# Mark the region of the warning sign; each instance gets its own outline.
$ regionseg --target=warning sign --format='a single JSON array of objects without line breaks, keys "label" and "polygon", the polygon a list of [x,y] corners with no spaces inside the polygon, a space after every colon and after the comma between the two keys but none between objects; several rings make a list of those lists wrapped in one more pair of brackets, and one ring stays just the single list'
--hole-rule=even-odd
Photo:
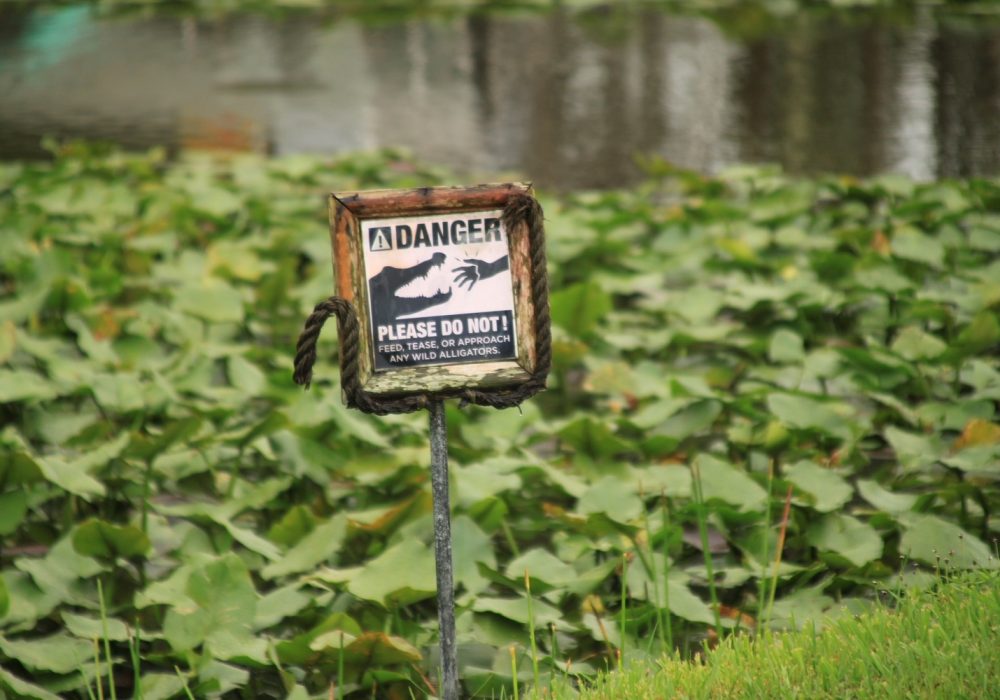
[{"label": "warning sign", "polygon": [[498,210],[363,221],[364,264],[369,293],[375,371],[429,365],[457,364],[517,359],[513,295],[507,235]]}]

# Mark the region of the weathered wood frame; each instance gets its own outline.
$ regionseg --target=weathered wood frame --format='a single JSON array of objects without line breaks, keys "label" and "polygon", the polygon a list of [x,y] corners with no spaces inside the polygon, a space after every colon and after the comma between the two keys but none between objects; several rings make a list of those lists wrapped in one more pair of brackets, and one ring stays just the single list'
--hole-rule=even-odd
[{"label": "weathered wood frame", "polygon": [[432,393],[467,388],[482,390],[515,387],[528,381],[537,368],[537,351],[535,333],[536,303],[532,296],[531,271],[531,249],[527,224],[523,221],[507,232],[513,290],[517,345],[517,360],[411,367],[375,372],[373,368],[372,330],[367,279],[364,263],[361,234],[363,220],[437,214],[502,210],[510,197],[516,194],[534,195],[530,184],[507,183],[460,187],[433,187],[404,190],[379,190],[331,193],[329,204],[335,293],[355,307],[360,325],[359,380],[364,390],[376,396],[400,396]]}]

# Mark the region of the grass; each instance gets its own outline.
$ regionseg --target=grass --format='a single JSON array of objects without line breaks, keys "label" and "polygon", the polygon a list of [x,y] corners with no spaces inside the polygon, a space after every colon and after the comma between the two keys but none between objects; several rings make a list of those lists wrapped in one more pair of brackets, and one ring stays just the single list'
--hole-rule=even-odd
[{"label": "grass", "polygon": [[579,693],[568,686],[554,687],[542,696],[560,700],[573,697],[583,700],[663,698],[824,697],[918,697],[996,697],[1000,691],[1000,576],[995,572],[975,572],[943,581],[935,587],[892,597],[891,603],[860,616],[837,619],[820,631],[811,625],[800,631],[758,636],[732,636],[697,661],[686,661],[676,657],[658,661],[630,663],[622,672],[603,673],[591,686]]}]

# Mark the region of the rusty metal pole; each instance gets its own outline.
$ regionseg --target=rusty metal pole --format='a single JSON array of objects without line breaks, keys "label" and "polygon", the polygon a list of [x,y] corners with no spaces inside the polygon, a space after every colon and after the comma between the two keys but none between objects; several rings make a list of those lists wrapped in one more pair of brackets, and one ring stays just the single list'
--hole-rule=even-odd
[{"label": "rusty metal pole", "polygon": [[442,676],[439,697],[445,700],[459,700],[454,602],[454,594],[447,447],[447,432],[444,402],[438,398],[429,403],[430,423],[431,470],[435,547],[435,558]]}]

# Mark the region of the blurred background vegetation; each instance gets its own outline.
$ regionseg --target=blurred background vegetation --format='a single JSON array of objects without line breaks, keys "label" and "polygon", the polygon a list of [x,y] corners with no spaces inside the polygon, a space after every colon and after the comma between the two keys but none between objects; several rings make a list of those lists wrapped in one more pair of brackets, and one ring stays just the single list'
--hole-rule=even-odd
[{"label": "blurred background vegetation", "polygon": [[1000,35],[992,4],[918,4],[398,3],[375,7],[337,3],[112,3],[0,5],[0,514],[0,690],[15,697],[421,697],[436,688],[436,624],[425,416],[371,418],[342,408],[337,380],[335,332],[323,337],[316,385],[305,395],[290,382],[294,340],[309,309],[332,290],[324,195],[333,190],[524,178],[537,182],[546,214],[555,341],[551,388],[518,411],[449,408],[461,677],[468,695],[497,698],[521,683],[572,687],[605,669],[676,651],[684,657],[733,633],[794,628],[872,607],[880,590],[927,586],[942,572],[997,567],[1000,448],[1000,134]]}]

